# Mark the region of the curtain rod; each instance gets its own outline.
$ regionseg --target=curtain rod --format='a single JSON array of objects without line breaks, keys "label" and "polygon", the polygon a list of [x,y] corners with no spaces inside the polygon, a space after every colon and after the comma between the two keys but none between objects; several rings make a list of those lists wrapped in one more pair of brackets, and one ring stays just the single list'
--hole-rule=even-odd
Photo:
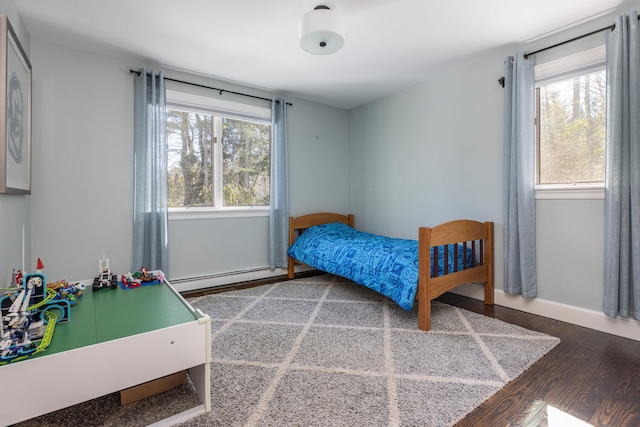
[{"label": "curtain rod", "polygon": [[528,57],[544,51],[552,49],[559,46],[573,42],[578,40],[607,30],[611,30],[615,29],[615,24],[595,30],[586,34],[581,35],[568,40],[563,41],[547,47],[542,48],[532,52],[523,54],[526,60]]},{"label": "curtain rod", "polygon": [[[614,24],[595,30],[590,32],[555,44],[547,47],[542,48],[532,52],[523,54],[525,59],[526,59],[530,56],[570,43],[589,36],[608,30],[614,30],[616,25]],[[498,81],[499,85],[504,88],[505,82],[505,78],[501,77]],[[640,16],[638,16],[638,20],[640,20]]]},{"label": "curtain rod", "polygon": [[[180,83],[207,89],[219,91],[219,93],[221,96],[224,92],[237,95],[268,101],[272,101],[272,99],[267,98],[243,93],[224,89],[217,88],[200,84],[171,78],[167,77],[164,77],[164,80]],[[135,71],[137,70],[130,69],[130,73],[140,75],[140,71]],[[292,103],[286,102],[286,105],[292,106]],[[280,103],[277,99],[275,103]]]}]

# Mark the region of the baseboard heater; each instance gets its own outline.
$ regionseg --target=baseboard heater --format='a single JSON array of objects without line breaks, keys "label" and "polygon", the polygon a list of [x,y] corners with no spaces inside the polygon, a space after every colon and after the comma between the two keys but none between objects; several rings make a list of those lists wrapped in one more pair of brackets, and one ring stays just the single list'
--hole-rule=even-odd
[{"label": "baseboard heater", "polygon": [[245,282],[281,276],[286,276],[287,272],[285,268],[280,268],[272,270],[268,267],[257,268],[199,276],[185,278],[171,279],[170,282],[179,292],[183,292],[209,288],[213,288],[218,287]]}]

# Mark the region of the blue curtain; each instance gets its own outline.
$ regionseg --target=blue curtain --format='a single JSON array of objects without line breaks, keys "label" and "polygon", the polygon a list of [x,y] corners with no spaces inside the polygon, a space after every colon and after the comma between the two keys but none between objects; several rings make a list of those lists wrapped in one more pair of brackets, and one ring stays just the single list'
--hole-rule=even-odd
[{"label": "blue curtain", "polygon": [[272,123],[270,189],[270,243],[269,260],[271,269],[280,268],[286,268],[288,264],[287,252],[288,248],[289,189],[288,178],[288,150],[287,127],[287,107],[284,99],[272,100]]},{"label": "blue curtain", "polygon": [[636,11],[629,15],[620,16],[615,20],[615,30],[608,32],[606,41],[607,57],[607,82],[608,88],[607,111],[607,140],[605,186],[605,222],[604,313],[609,316],[633,317],[640,320],[640,72],[640,57],[638,41],[638,16]]},{"label": "blue curtain", "polygon": [[520,294],[525,297],[537,297],[536,271],[535,210],[535,106],[534,61],[533,56],[525,60],[523,52],[518,52],[515,57],[507,57],[505,62],[504,121],[504,167],[503,171],[504,241],[505,292]]},{"label": "blue curtain", "polygon": [[133,259],[132,272],[144,267],[152,270],[162,270],[168,278],[168,255],[167,170],[166,101],[163,73],[147,72],[144,68],[139,71],[139,75],[134,77],[134,207],[133,230]]}]

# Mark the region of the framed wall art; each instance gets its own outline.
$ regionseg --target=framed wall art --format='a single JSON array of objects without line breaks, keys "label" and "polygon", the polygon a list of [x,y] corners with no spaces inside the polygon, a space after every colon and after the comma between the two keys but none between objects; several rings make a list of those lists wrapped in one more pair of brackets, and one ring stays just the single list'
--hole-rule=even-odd
[{"label": "framed wall art", "polygon": [[31,190],[31,104],[32,68],[29,59],[7,17],[0,14],[0,193],[17,194],[30,194]]}]

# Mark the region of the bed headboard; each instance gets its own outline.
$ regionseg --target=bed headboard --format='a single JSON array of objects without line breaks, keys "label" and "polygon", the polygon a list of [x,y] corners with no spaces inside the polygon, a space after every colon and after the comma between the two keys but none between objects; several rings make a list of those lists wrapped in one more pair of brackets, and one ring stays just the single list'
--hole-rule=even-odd
[{"label": "bed headboard", "polygon": [[[297,236],[305,230],[316,225],[339,222],[352,227],[354,226],[354,215],[350,214],[346,215],[324,212],[305,215],[297,217],[289,217],[289,247],[294,243]],[[289,256],[288,267],[288,275],[289,279],[294,279],[294,267],[295,261]]]},{"label": "bed headboard", "polygon": [[353,227],[354,221],[354,217],[352,214],[344,215],[333,213],[315,213],[298,217],[290,217],[290,231],[295,230],[306,229],[315,225],[339,222]]}]

